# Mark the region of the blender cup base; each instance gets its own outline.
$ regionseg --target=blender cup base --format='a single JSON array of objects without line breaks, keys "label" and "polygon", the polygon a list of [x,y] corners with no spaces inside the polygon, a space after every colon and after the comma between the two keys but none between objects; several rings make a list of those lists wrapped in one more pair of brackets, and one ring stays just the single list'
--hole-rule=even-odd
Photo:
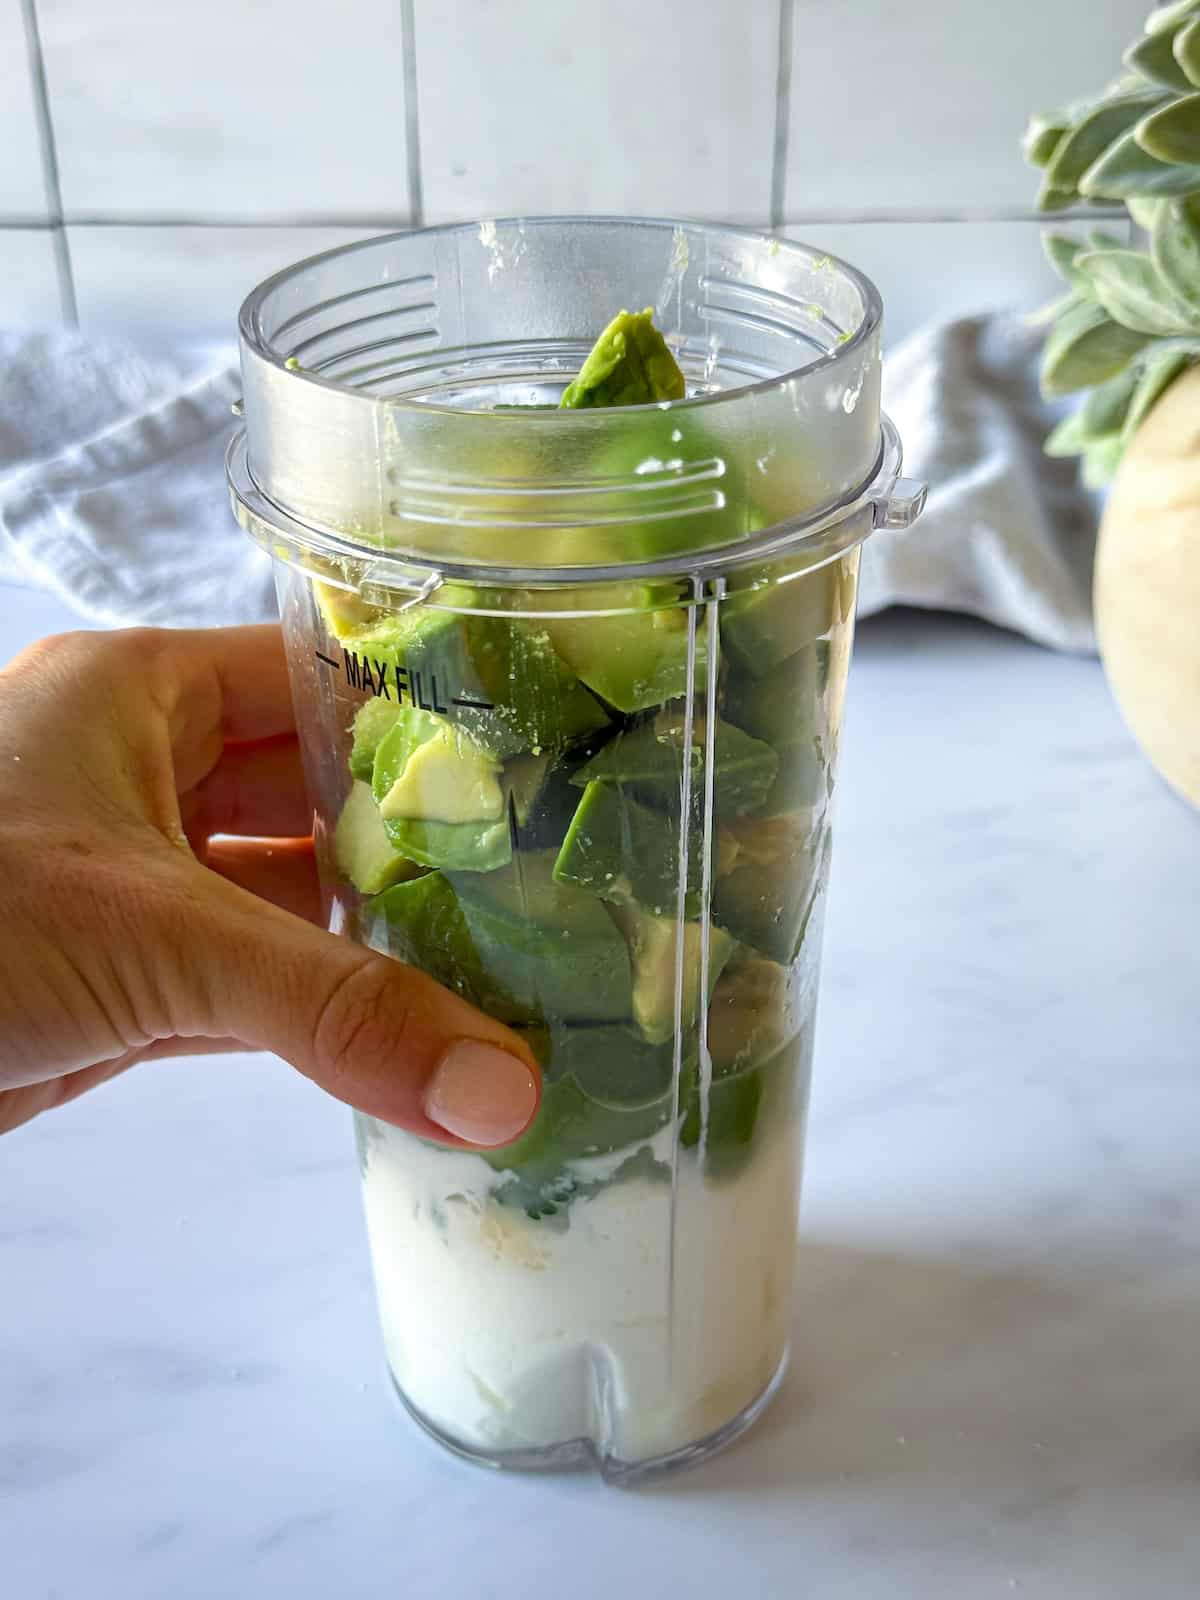
[{"label": "blender cup base", "polygon": [[606,1454],[591,1438],[579,1438],[545,1446],[491,1451],[463,1444],[426,1417],[405,1394],[389,1368],[391,1386],[406,1414],[428,1437],[453,1454],[476,1465],[498,1470],[538,1472],[596,1470],[607,1485],[628,1488],[702,1463],[743,1435],[764,1413],[781,1389],[790,1363],[787,1349],[767,1385],[744,1409],[708,1436],[663,1454],[631,1462]]}]

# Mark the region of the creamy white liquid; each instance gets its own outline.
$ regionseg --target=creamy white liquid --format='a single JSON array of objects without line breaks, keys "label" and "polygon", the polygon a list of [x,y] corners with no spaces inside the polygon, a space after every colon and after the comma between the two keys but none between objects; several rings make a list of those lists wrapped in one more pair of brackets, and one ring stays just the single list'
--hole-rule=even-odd
[{"label": "creamy white liquid", "polygon": [[[785,1354],[791,1307],[800,1135],[794,1116],[776,1116],[756,1139],[749,1161],[736,1176],[706,1180],[692,1151],[680,1151],[674,1206],[671,1182],[626,1178],[571,1203],[565,1230],[490,1199],[503,1178],[477,1155],[432,1149],[393,1129],[368,1142],[365,1201],[384,1336],[392,1369],[404,1394],[429,1421],[462,1445],[491,1452],[591,1439],[601,1454],[628,1463],[649,1460],[705,1438],[738,1416],[767,1386]],[[572,1164],[572,1174],[586,1181],[614,1171],[631,1151]],[[664,1128],[652,1145],[658,1159],[670,1163],[671,1129]]]}]

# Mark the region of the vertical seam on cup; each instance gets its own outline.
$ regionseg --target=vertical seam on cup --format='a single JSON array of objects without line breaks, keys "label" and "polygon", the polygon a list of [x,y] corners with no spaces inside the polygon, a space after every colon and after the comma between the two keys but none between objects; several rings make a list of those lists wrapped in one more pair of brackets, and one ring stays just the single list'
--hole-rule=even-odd
[{"label": "vertical seam on cup", "polygon": [[777,38],[776,113],[773,144],[770,201],[770,227],[775,230],[784,224],[787,168],[789,149],[790,111],[795,0],[779,0],[778,34]]},{"label": "vertical seam on cup", "polygon": [[35,0],[20,0],[42,167],[42,173],[62,317],[70,325],[78,325],[78,310],[68,236],[65,229],[57,151],[39,23]]},{"label": "vertical seam on cup", "polygon": [[712,872],[715,843],[715,745],[717,721],[717,681],[719,666],[719,640],[718,607],[725,590],[725,579],[719,577],[706,586],[704,593],[706,637],[705,654],[705,763],[703,792],[700,926],[701,942],[700,959],[698,1088],[700,1112],[700,1126],[697,1157],[702,1163],[706,1157],[709,1126],[712,1074],[708,1043],[708,1010],[710,986],[711,948]]}]

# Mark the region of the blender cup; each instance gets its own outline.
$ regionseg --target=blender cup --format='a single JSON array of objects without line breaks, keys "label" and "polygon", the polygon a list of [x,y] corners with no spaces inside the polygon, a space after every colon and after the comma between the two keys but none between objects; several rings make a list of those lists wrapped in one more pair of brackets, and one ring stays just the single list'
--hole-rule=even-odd
[{"label": "blender cup", "polygon": [[[736,229],[650,221],[529,219],[432,229],[337,250],[279,273],[252,293],[240,315],[245,427],[230,446],[229,475],[238,520],[273,555],[331,928],[427,972],[527,1037],[544,1070],[544,1098],[532,1128],[503,1150],[446,1149],[360,1114],[355,1121],[387,1361],[406,1407],[443,1444],[490,1465],[544,1466],[592,1460],[611,1482],[699,1458],[745,1429],[779,1386],[788,1350],[799,1176],[809,1079],[838,741],[861,543],[875,526],[905,526],[919,513],[924,490],[899,478],[900,443],[879,409],[879,298],[856,270],[796,244]],[[617,408],[558,410],[560,394],[616,309],[650,303],[687,379],[686,399]]]}]

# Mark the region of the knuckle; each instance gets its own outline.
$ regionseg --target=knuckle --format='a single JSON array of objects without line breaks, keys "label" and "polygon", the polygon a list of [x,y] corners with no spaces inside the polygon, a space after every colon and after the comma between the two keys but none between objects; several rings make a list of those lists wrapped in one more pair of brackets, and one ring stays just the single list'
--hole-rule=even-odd
[{"label": "knuckle", "polygon": [[313,1043],[320,1066],[334,1079],[353,1069],[354,1063],[405,1055],[415,1019],[413,1005],[386,959],[363,952],[362,957],[340,973],[320,1005]]}]

